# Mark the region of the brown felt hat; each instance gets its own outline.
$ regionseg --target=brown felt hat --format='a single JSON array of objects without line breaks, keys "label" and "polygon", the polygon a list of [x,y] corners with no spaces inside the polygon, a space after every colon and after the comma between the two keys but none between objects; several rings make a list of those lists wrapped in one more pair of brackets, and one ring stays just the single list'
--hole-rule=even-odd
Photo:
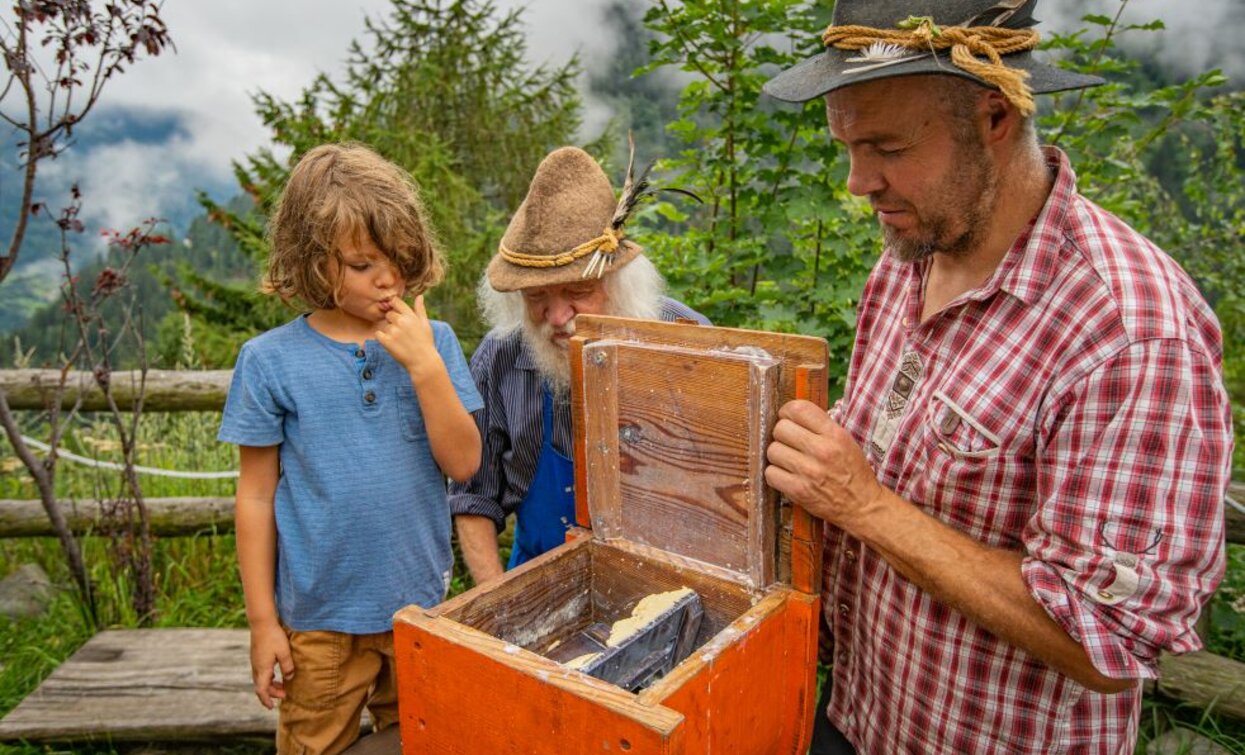
[{"label": "brown felt hat", "polygon": [[562,147],[547,155],[537,169],[525,198],[513,216],[499,245],[499,250],[486,269],[489,283],[495,290],[503,292],[598,278],[628,263],[643,251],[638,245],[621,238],[621,229],[612,229],[618,201],[609,180],[600,166],[587,152],[575,147]]},{"label": "brown felt hat", "polygon": [[[876,47],[861,49],[842,39],[814,56],[780,73],[763,85],[763,91],[772,97],[789,102],[804,102],[843,87],[884,78],[922,74],[945,74],[964,78],[997,88],[995,84],[952,62],[949,49],[930,45],[907,49],[884,43],[880,36]],[[928,18],[932,28],[957,32],[976,32],[979,37],[988,37],[1002,30],[1021,32],[1037,24],[1033,13],[1038,0],[837,0],[826,39],[837,30],[868,29],[885,32],[896,31]],[[1104,84],[1103,79],[1066,70],[1041,62],[1027,49],[1004,48],[1000,57],[1003,65],[1022,72],[1028,91],[1033,94],[1049,93]],[[984,59],[983,52],[979,47],[973,54]]]}]

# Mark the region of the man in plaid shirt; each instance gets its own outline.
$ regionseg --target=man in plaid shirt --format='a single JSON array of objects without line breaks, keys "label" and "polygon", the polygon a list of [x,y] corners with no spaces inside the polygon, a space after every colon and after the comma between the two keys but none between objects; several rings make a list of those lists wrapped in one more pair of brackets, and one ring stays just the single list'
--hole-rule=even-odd
[{"label": "man in plaid shirt", "polygon": [[1132,753],[1144,679],[1155,677],[1158,654],[1199,649],[1193,623],[1224,572],[1223,499],[1230,473],[1231,415],[1221,377],[1221,337],[1216,319],[1188,276],[1152,243],[1077,193],[1074,173],[1060,150],[1038,146],[1031,94],[1094,85],[1098,80],[1042,65],[1033,59],[1032,0],[838,0],[824,53],[785,72],[765,86],[770,95],[795,102],[825,95],[830,132],[850,155],[849,191],[868,198],[880,222],[886,246],[864,289],[845,395],[828,416],[806,401],[782,407],[766,472],[768,483],[826,522],[824,615],[833,639],[833,683],[813,752],[924,753]]}]

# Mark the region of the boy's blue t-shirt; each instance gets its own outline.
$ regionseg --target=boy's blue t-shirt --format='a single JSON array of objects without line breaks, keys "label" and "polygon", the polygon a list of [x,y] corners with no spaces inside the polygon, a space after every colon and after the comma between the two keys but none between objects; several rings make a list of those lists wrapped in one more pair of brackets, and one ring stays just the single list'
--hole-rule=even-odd
[{"label": "boy's blue t-shirt", "polygon": [[[246,446],[280,445],[281,474],[274,501],[277,532],[276,599],[279,616],[292,629],[368,634],[391,630],[393,613],[409,603],[429,607],[444,599],[453,565],[445,477],[433,458],[419,403],[407,371],[373,339],[359,346],[335,341],[314,330],[303,316],[246,342],[238,356],[218,439]],[[455,334],[445,322],[432,321],[435,344],[461,402],[469,413],[482,408],[482,402]]]}]

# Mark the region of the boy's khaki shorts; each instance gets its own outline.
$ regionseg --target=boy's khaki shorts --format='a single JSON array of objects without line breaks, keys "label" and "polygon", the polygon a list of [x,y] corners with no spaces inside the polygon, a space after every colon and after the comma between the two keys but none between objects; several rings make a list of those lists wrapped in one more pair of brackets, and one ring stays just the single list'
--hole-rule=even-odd
[{"label": "boy's khaki shorts", "polygon": [[279,755],[332,755],[348,748],[359,737],[361,713],[366,705],[377,731],[398,722],[397,694],[392,631],[364,636],[325,631],[298,632],[286,628],[296,673],[283,683],[286,696],[279,704],[277,747]]}]

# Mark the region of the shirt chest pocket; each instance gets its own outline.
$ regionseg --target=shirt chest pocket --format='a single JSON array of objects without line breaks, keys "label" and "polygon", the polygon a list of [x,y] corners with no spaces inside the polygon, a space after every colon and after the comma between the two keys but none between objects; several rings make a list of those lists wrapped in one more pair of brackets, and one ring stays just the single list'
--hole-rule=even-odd
[{"label": "shirt chest pocket", "polygon": [[986,460],[1000,455],[1002,444],[999,434],[989,429],[969,411],[941,390],[935,390],[928,405],[925,418],[925,433],[933,445],[932,452],[944,454],[954,460]]},{"label": "shirt chest pocket", "polygon": [[990,425],[983,420],[984,411],[967,407],[967,401],[958,401],[941,390],[935,390],[928,404],[923,424],[926,457],[924,470],[923,503],[928,512],[991,545],[1011,547],[1031,513],[1028,497],[1032,494],[1031,465],[1024,462],[1026,441],[1008,431],[1025,424],[1015,417],[990,415]]},{"label": "shirt chest pocket", "polygon": [[397,387],[397,398],[401,428],[404,439],[413,442],[427,439],[427,432],[421,409],[413,386],[406,385]]}]

